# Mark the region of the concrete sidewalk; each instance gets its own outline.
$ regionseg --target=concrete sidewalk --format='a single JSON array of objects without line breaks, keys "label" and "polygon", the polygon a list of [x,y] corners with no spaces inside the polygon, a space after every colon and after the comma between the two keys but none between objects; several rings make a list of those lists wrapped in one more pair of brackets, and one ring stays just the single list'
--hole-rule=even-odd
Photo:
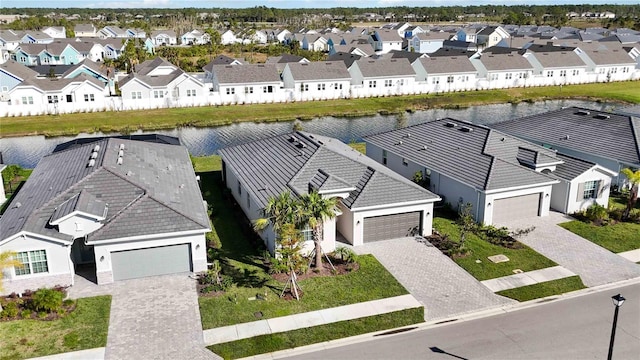
[{"label": "concrete sidewalk", "polygon": [[57,354],[34,358],[31,358],[31,360],[85,360],[89,359],[96,360],[100,360],[104,359],[105,355],[105,349],[107,349],[103,347],[101,348],[97,348],[63,353]]},{"label": "concrete sidewalk", "polygon": [[482,284],[488,287],[491,291],[496,292],[521,287],[568,277],[575,276],[576,274],[569,270],[561,266],[552,267],[511,275],[498,278],[481,281]]},{"label": "concrete sidewalk", "polygon": [[269,334],[282,332],[360,318],[388,313],[423,306],[411,294],[359,303],[287,316],[227,326],[203,331],[206,346]]},{"label": "concrete sidewalk", "polygon": [[632,262],[636,263],[640,262],[640,249],[635,249],[637,250],[634,250],[618,253],[618,255]]}]

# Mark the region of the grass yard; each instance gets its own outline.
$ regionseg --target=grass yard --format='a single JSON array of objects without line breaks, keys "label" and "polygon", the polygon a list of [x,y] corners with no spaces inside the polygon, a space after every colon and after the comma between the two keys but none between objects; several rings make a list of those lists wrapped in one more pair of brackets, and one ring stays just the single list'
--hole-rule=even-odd
[{"label": "grass yard", "polygon": [[[407,290],[372,256],[362,256],[359,261],[360,269],[355,272],[339,276],[310,278],[299,282],[305,295],[298,301],[287,301],[279,297],[284,285],[272,279],[262,261],[262,253],[257,249],[262,240],[256,240],[247,224],[243,222],[244,216],[238,208],[231,206],[223,195],[224,187],[220,179],[220,172],[200,173],[204,197],[213,207],[213,227],[222,245],[218,252],[225,274],[232,276],[238,285],[220,297],[203,297],[199,299],[201,316],[204,329],[257,320],[254,313],[262,311],[262,318],[270,318],[377,299],[408,294]],[[249,301],[248,297],[254,297],[258,294],[267,296],[267,300],[263,301],[259,300]],[[380,329],[374,326],[367,331],[374,331]]]},{"label": "grass yard", "polygon": [[138,129],[150,131],[162,129],[170,129],[183,126],[210,127],[245,121],[263,122],[286,121],[326,116],[365,116],[380,113],[398,113],[409,110],[422,110],[431,108],[454,107],[462,107],[487,104],[572,98],[640,103],[640,81],[606,83],[544,87],[522,88],[421,95],[288,103],[197,107],[142,110],[119,112],[103,112],[54,115],[11,117],[3,119],[2,137],[34,135],[58,136],[67,135],[75,135],[81,132],[93,133],[99,131],[107,133],[112,132],[129,133]]},{"label": "grass yard", "polygon": [[620,222],[612,225],[598,226],[575,220],[558,225],[590,241],[615,253],[638,249],[640,249],[640,224],[628,223]]},{"label": "grass yard", "polygon": [[497,294],[514,299],[521,302],[569,292],[581,289],[586,288],[582,282],[579,276],[573,276],[565,278],[512,289],[497,292]]},{"label": "grass yard", "polygon": [[0,322],[0,359],[18,359],[35,357],[106,346],[111,300],[111,296],[98,296],[100,297],[84,298],[78,299],[78,304],[75,311],[62,319],[51,321],[27,320],[21,320],[6,322]]},{"label": "grass yard", "polygon": [[383,330],[401,327],[423,322],[424,308],[416,308],[353,320],[340,322],[275,334],[258,336],[253,338],[215,345],[208,347],[212,351],[226,359],[240,358],[322,342],[371,332],[373,328]]},{"label": "grass yard", "polygon": [[[550,267],[558,265],[554,262],[524,245],[522,249],[510,249],[489,243],[474,234],[468,234],[464,245],[471,254],[463,258],[454,259],[455,262],[477,279],[481,281],[514,274],[513,269],[519,269],[525,272]],[[454,220],[446,217],[436,216],[433,221],[433,226],[439,233],[448,235],[451,239],[455,240],[459,239],[460,235],[459,227]],[[510,259],[508,262],[497,263],[493,263],[486,257],[499,254],[503,254]],[[479,259],[480,263],[475,262]]]}]

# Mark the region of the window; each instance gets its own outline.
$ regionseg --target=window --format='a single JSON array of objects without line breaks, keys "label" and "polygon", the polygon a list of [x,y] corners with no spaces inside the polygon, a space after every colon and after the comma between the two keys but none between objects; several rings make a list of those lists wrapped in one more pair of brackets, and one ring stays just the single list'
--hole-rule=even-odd
[{"label": "window", "polygon": [[333,88],[337,90],[338,89],[342,89],[342,84],[340,83],[334,83],[333,86]]},{"label": "window", "polygon": [[301,236],[303,241],[305,242],[309,241],[313,241],[313,231],[311,228],[307,227],[305,229],[301,231]]},{"label": "window", "polygon": [[317,89],[318,91],[325,90],[325,85],[323,82],[322,84],[318,84],[317,87]]},{"label": "window", "polygon": [[245,87],[244,89],[244,93],[247,94],[253,94],[254,91],[253,87]]},{"label": "window", "polygon": [[377,86],[377,81],[373,80],[375,81],[370,81],[368,82],[369,88],[376,88]]},{"label": "window", "polygon": [[301,84],[301,92],[304,92],[309,91],[309,87],[308,84]]},{"label": "window", "polygon": [[440,80],[440,78],[439,77],[435,77],[433,78],[432,79],[432,84],[436,84],[435,85],[439,84]]},{"label": "window", "polygon": [[235,94],[235,88],[226,88],[226,93],[227,95],[231,95]]},{"label": "window", "polygon": [[9,90],[8,86],[2,86],[1,91],[3,92],[7,92]]},{"label": "window", "polygon": [[66,95],[66,101],[69,102],[73,102],[73,96],[71,94],[67,94],[69,95]]},{"label": "window", "polygon": [[408,166],[408,161],[405,157],[404,159],[403,157],[402,162],[404,166]]},{"label": "window", "polygon": [[583,194],[583,199],[586,199],[597,198],[597,193],[599,181],[590,181],[584,183]]},{"label": "window", "polygon": [[196,95],[196,90],[194,89],[187,89],[186,91],[187,97],[195,97]]},{"label": "window", "polygon": [[263,93],[273,93],[273,86],[264,86],[263,89]]},{"label": "window", "polygon": [[579,70],[575,69],[573,70],[572,71],[572,76],[578,76],[579,72]]},{"label": "window", "polygon": [[84,100],[85,102],[89,102],[89,101],[93,102],[95,101],[95,97],[94,94],[85,94],[84,96]]},{"label": "window", "polygon": [[393,86],[392,81],[393,80],[385,80],[384,83],[384,87],[391,87]]},{"label": "window", "polygon": [[566,70],[560,70],[560,77],[566,77],[567,75]]},{"label": "window", "polygon": [[45,250],[38,250],[34,251],[20,252],[16,254],[16,259],[22,263],[24,267],[15,267],[15,271],[16,275],[26,275],[40,273],[44,273],[48,272],[48,268],[46,252]]},{"label": "window", "polygon": [[387,155],[388,155],[386,150],[383,150],[382,153],[383,160],[383,164],[386,165],[387,163]]},{"label": "window", "polygon": [[238,187],[237,185],[238,194],[241,195],[242,195],[242,189],[241,184],[238,180]]},{"label": "window", "polygon": [[154,98],[163,98],[164,96],[164,92],[161,90],[154,90]]},{"label": "window", "polygon": [[548,77],[552,77],[554,76],[554,72],[552,71],[547,71],[546,76]]},{"label": "window", "polygon": [[617,73],[617,68],[614,67],[613,69],[612,67],[610,72],[613,74]]},{"label": "window", "polygon": [[131,93],[132,99],[140,99],[142,98],[141,93],[140,91],[135,91]]},{"label": "window", "polygon": [[601,74],[604,74],[605,73],[605,69],[604,68],[600,68],[598,72]]},{"label": "window", "polygon": [[491,74],[491,76],[490,80],[498,80],[498,74]]},{"label": "window", "polygon": [[27,96],[29,97],[22,97],[22,103],[25,104],[33,104],[33,97],[31,96]]},{"label": "window", "polygon": [[628,71],[628,67],[623,67],[622,70],[623,73],[627,73]]},{"label": "window", "polygon": [[248,192],[247,195],[247,200],[246,205],[247,203],[247,209],[250,210],[251,206],[250,198]]},{"label": "window", "polygon": [[506,73],[505,75],[505,79],[507,80],[511,80],[512,78],[512,73]]},{"label": "window", "polygon": [[452,76],[448,76],[447,79],[447,83],[449,84],[453,83],[454,79],[454,77]]},{"label": "window", "polygon": [[50,61],[50,59],[45,57],[43,60],[44,63],[49,63]]},{"label": "window", "polygon": [[20,58],[20,62],[24,63],[25,61],[26,63],[26,57],[22,56]]},{"label": "window", "polygon": [[48,95],[47,97],[48,103],[58,103],[58,96],[56,95]]},{"label": "window", "polygon": [[400,79],[399,81],[398,79],[398,85],[400,86],[404,86],[405,82],[404,84],[404,79]]}]

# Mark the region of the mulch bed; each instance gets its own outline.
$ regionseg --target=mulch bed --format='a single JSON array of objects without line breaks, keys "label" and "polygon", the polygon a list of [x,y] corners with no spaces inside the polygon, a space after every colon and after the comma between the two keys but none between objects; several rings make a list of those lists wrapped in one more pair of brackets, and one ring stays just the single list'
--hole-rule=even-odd
[{"label": "mulch bed", "polygon": [[[335,272],[332,268],[325,258],[320,269],[314,268],[309,269],[306,273],[302,274],[297,274],[297,280],[300,281],[310,278],[327,276],[342,275],[355,271],[359,270],[359,264],[355,263],[346,263],[339,259],[331,259],[332,262],[335,268]],[[281,273],[277,274],[272,274],[272,278],[280,282],[285,283],[289,280],[289,275],[285,273]]]},{"label": "mulch bed", "polygon": [[[42,312],[40,313],[27,309],[27,307],[32,298],[34,292],[30,290],[26,290],[20,297],[15,293],[0,298],[0,301],[5,309],[7,304],[13,302],[18,304],[18,315],[13,317],[0,317],[0,322],[13,321],[15,320],[30,319],[46,321],[50,321],[59,319],[74,311],[77,306],[77,302],[73,301],[63,302],[59,312],[46,313],[46,316],[41,316]],[[62,292],[66,295],[66,288],[61,286],[55,286],[54,290]],[[22,311],[26,310],[32,313],[27,317],[23,316]]]}]

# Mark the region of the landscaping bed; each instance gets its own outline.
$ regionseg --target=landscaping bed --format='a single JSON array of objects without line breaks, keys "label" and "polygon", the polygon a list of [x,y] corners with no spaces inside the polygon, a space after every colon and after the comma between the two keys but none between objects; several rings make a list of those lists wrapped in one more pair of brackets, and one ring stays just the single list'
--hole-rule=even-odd
[{"label": "landscaping bed", "polygon": [[111,299],[110,295],[88,298],[82,298],[77,300],[73,311],[60,318],[48,321],[29,319],[0,322],[0,359],[21,359],[101,347],[106,346]]},{"label": "landscaping bed", "polygon": [[53,320],[61,318],[72,312],[76,307],[76,302],[69,299],[63,300],[66,296],[66,292],[64,287],[57,287],[50,289],[40,289],[36,291],[27,290],[19,296],[15,292],[9,295],[0,299],[3,309],[0,313],[0,321],[11,321],[23,319],[28,319]]},{"label": "landscaping bed", "polygon": [[497,292],[496,294],[511,298],[518,301],[522,302],[545,297],[569,292],[582,289],[587,287],[582,282],[578,275],[569,277],[526,286]]},{"label": "landscaping bed", "polygon": [[207,347],[212,351],[226,359],[240,358],[323,342],[372,332],[372,329],[384,330],[408,326],[424,321],[424,308],[420,307],[390,313],[334,323],[280,333],[259,336],[227,343],[219,344]]}]

